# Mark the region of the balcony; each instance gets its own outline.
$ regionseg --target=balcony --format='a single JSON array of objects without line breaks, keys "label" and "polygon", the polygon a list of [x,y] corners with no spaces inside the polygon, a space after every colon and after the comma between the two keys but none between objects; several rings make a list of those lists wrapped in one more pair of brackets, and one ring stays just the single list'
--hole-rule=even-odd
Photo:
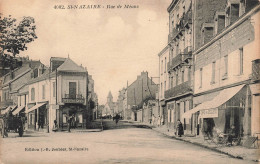
[{"label": "balcony", "polygon": [[171,32],[169,35],[168,33],[168,43],[172,41],[171,40],[173,39],[173,36]]},{"label": "balcony", "polygon": [[260,80],[260,59],[255,59],[257,60],[252,61],[252,77],[251,78],[253,82],[256,82]]},{"label": "balcony", "polygon": [[85,100],[83,96],[80,94],[75,95],[65,94],[65,96],[66,97],[62,98],[62,102],[65,103],[80,104],[84,104]]},{"label": "balcony", "polygon": [[192,13],[190,9],[187,13],[186,12],[182,18],[183,26],[185,27],[190,24],[192,23]]},{"label": "balcony", "polygon": [[12,99],[9,99],[5,100],[1,102],[0,103],[1,109],[3,107],[7,107],[13,105],[13,100]]},{"label": "balcony", "polygon": [[189,46],[185,48],[183,52],[178,52],[180,53],[169,62],[167,64],[167,71],[170,72],[170,70],[175,68],[182,64],[186,63],[184,62],[188,63],[189,61],[187,60],[192,58],[192,48],[193,47]]},{"label": "balcony", "polygon": [[185,82],[174,87],[170,89],[165,91],[165,99],[167,99],[173,97],[179,96],[187,93],[187,94],[192,92],[191,82],[190,81],[186,81],[188,82]]},{"label": "balcony", "polygon": [[192,48],[193,47],[189,46],[185,48],[183,54],[183,61],[187,61],[185,60],[190,59],[192,58]]},{"label": "balcony", "polygon": [[182,63],[182,54],[178,54],[175,58],[172,59],[172,66],[171,64],[172,68],[174,68],[178,66]]}]

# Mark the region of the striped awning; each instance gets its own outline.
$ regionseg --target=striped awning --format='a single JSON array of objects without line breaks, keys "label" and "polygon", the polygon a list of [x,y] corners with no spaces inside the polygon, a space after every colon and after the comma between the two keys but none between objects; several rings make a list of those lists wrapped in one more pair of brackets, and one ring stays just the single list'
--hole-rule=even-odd
[{"label": "striped awning", "polygon": [[29,109],[24,112],[27,113],[31,112],[44,105],[45,104],[47,103],[39,103]]},{"label": "striped awning", "polygon": [[14,106],[9,106],[4,110],[1,111],[1,114],[5,114],[11,110],[15,109],[16,107],[16,105],[12,105]]},{"label": "striped awning", "polygon": [[196,107],[186,112],[181,116],[184,118],[191,118],[192,114],[197,112],[199,111],[213,109],[217,108],[225,103],[240,91],[245,85],[243,84],[238,86],[225,89],[220,92],[216,97],[209,101],[204,102]]},{"label": "striped awning", "polygon": [[14,115],[15,115],[19,113],[19,112],[25,108],[25,106],[19,106],[19,107],[11,113]]}]

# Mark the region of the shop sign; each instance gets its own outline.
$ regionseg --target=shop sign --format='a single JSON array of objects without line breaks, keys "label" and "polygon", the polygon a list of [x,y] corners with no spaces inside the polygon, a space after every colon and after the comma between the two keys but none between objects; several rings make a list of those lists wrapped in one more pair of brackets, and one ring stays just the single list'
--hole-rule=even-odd
[{"label": "shop sign", "polygon": [[218,108],[214,108],[212,109],[201,110],[200,112],[200,118],[213,118],[218,117]]}]

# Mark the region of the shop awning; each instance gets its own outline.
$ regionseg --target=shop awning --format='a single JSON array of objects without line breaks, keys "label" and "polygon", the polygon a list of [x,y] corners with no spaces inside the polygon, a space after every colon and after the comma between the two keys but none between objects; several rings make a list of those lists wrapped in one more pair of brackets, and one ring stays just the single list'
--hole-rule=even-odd
[{"label": "shop awning", "polygon": [[19,106],[19,107],[11,113],[14,115],[18,114],[21,110],[25,108],[25,106]]},{"label": "shop awning", "polygon": [[10,112],[8,111],[12,109],[12,110],[17,107],[15,106],[17,105],[12,105],[14,106],[8,106],[5,110],[1,111],[1,114],[7,114],[5,113]]},{"label": "shop awning", "polygon": [[34,110],[35,110],[40,107],[44,105],[45,104],[47,103],[39,103],[29,109],[24,112],[27,113],[28,113]]},{"label": "shop awning", "polygon": [[204,102],[196,107],[186,112],[181,116],[184,118],[191,118],[191,116],[192,114],[202,110],[205,110],[217,108],[222,105],[229,100],[241,90],[245,85],[243,84],[238,86],[225,89],[221,91],[220,92],[216,97],[209,101]]}]

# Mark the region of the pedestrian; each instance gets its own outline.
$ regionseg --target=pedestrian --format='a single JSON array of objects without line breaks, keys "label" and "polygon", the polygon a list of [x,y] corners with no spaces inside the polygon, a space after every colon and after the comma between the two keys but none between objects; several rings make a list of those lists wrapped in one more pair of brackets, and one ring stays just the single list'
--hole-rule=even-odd
[{"label": "pedestrian", "polygon": [[233,139],[236,138],[236,130],[234,125],[232,125],[230,130],[228,132],[228,144],[232,146]]},{"label": "pedestrian", "polygon": [[164,125],[164,119],[162,115],[161,120],[161,125]]},{"label": "pedestrian", "polygon": [[157,124],[158,128],[160,125],[161,119],[159,115],[158,117]]},{"label": "pedestrian", "polygon": [[184,133],[183,128],[183,126],[180,120],[178,118],[177,125],[177,134],[180,138]]},{"label": "pedestrian", "polygon": [[57,122],[58,121],[54,120],[54,123],[52,131],[56,132],[57,130],[58,132],[58,127]]},{"label": "pedestrian", "polygon": [[155,122],[156,118],[154,114],[152,116],[152,125],[155,125]]},{"label": "pedestrian", "polygon": [[68,132],[72,132],[70,131],[71,127],[71,119],[72,117],[68,115],[66,116],[67,120],[67,124]]},{"label": "pedestrian", "polygon": [[116,123],[117,125],[118,122],[120,117],[117,113],[115,117]]}]

